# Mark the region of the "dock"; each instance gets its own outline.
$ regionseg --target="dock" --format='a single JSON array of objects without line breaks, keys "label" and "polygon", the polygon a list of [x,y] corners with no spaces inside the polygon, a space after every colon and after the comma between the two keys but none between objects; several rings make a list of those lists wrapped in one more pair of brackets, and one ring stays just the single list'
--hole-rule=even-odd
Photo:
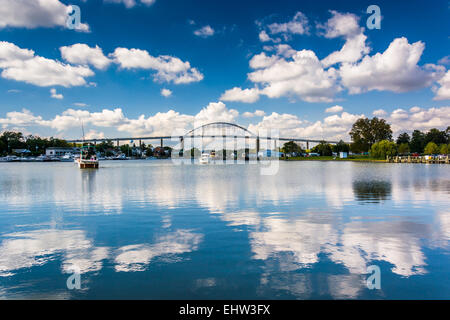
[{"label": "dock", "polygon": [[450,158],[447,154],[447,156],[435,156],[428,155],[424,156],[397,156],[391,157],[387,156],[387,162],[394,163],[415,163],[436,164],[449,164],[450,162]]}]

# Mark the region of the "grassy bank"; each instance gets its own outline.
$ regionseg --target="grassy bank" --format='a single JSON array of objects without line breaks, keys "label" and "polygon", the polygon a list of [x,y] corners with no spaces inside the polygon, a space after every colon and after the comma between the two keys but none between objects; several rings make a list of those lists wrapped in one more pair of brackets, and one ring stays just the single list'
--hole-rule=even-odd
[{"label": "grassy bank", "polygon": [[298,157],[280,158],[281,160],[290,161],[346,161],[367,162],[374,162],[385,163],[386,161],[387,160],[380,159],[376,159],[369,156],[359,155],[353,155],[343,159],[336,157],[336,158],[332,156],[325,156],[303,157]]}]

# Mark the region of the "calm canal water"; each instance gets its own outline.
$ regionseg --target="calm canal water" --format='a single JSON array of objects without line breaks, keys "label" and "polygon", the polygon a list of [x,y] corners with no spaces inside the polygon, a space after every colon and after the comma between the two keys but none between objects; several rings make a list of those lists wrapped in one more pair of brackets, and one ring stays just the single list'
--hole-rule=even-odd
[{"label": "calm canal water", "polygon": [[[175,165],[169,160],[141,161],[103,161],[99,170],[80,170],[71,163],[0,163],[0,298],[26,298],[89,299],[106,298],[183,299],[320,299],[347,298],[382,299],[450,299],[450,167],[446,165],[394,164],[337,162],[280,162],[277,175],[261,176],[259,165]],[[367,267],[373,265],[380,267],[381,289],[369,290],[366,285]],[[66,282],[75,270],[80,273],[81,288],[68,290]]]}]

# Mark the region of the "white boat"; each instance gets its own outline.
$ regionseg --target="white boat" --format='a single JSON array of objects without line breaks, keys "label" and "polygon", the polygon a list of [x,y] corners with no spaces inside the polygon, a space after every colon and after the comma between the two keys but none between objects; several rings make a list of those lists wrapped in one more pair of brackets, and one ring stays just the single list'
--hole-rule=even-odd
[{"label": "white boat", "polygon": [[84,169],[89,168],[98,169],[99,167],[99,161],[97,157],[97,156],[93,150],[93,147],[89,146],[83,146],[81,149],[81,153],[79,158],[75,161],[80,169]]},{"label": "white boat", "polygon": [[125,154],[121,154],[113,158],[113,160],[128,160],[128,159]]},{"label": "white boat", "polygon": [[63,162],[70,162],[74,161],[73,158],[72,154],[71,153],[67,153],[63,156],[62,156],[60,160]]},{"label": "white boat", "polygon": [[210,162],[210,158],[211,160],[210,154],[206,153],[203,153],[200,158],[199,161],[200,164],[209,164]]}]

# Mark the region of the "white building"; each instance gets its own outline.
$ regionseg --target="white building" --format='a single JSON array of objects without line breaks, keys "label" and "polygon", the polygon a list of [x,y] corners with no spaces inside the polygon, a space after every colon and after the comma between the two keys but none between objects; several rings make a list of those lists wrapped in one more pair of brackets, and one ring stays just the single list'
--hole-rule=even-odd
[{"label": "white building", "polygon": [[55,147],[51,147],[46,149],[46,156],[55,157],[59,157],[63,156],[67,153],[74,153],[77,151],[76,148],[63,148]]}]

